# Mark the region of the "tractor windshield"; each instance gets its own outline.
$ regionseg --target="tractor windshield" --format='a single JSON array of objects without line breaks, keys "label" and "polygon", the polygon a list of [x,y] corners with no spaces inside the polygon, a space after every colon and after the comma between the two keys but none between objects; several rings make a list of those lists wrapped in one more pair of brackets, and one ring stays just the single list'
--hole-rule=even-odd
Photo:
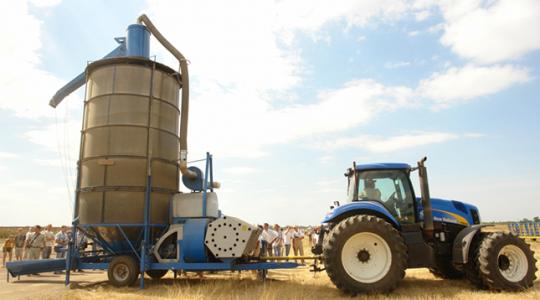
[{"label": "tractor windshield", "polygon": [[[379,202],[385,206],[392,215],[402,222],[410,223],[414,223],[414,197],[410,186],[410,182],[406,173],[400,170],[372,170],[370,171],[358,171],[354,176],[350,176],[357,183],[353,186],[357,187],[352,193],[357,195],[352,197],[358,201],[369,200]],[[349,187],[353,184],[350,180]]]}]

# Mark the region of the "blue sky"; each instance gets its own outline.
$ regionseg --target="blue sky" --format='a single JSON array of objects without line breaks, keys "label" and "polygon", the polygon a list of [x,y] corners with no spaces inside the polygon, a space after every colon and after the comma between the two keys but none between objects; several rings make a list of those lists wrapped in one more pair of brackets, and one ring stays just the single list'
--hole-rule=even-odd
[{"label": "blue sky", "polygon": [[[83,96],[81,90],[68,98],[55,110],[46,105],[56,90],[83,70],[88,61],[97,60],[115,47],[114,37],[123,36],[126,27],[144,12],[190,61],[192,99],[189,135],[190,159],[201,158],[207,150],[214,154],[216,179],[221,182],[220,207],[225,213],[254,222],[318,224],[332,201],[345,199],[346,185],[343,171],[355,162],[414,162],[427,154],[432,196],[466,201],[479,206],[483,220],[514,220],[539,215],[540,139],[539,67],[540,59],[540,6],[538,1],[431,1],[228,1],[223,3],[207,1],[85,1],[36,0],[5,3],[9,25],[0,29],[5,42],[0,52],[7,61],[0,72],[0,174],[3,193],[0,199],[0,225],[70,223]],[[153,40],[151,52],[160,61],[175,67],[173,58]]]}]

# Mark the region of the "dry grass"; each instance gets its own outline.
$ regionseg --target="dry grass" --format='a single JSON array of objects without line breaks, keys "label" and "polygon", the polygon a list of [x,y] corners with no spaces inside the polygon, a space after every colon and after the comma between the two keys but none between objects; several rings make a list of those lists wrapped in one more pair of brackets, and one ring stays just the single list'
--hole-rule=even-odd
[{"label": "dry grass", "polygon": [[[106,273],[97,273],[76,276],[75,281],[80,282],[87,280],[94,283],[77,285],[70,289],[61,288],[62,277],[57,277],[55,285],[41,283],[36,285],[27,283],[7,284],[0,284],[2,290],[10,286],[16,286],[23,288],[38,289],[39,298],[48,299],[177,299],[351,299],[351,297],[342,293],[333,286],[325,272],[313,274],[306,267],[293,270],[278,270],[269,272],[269,279],[264,282],[259,281],[253,272],[208,274],[201,278],[194,274],[173,279],[171,271],[161,282],[146,281],[147,286],[145,290],[141,290],[136,287],[130,288],[116,288],[109,285],[106,281]],[[475,290],[467,281],[449,281],[436,279],[425,269],[408,270],[405,278],[394,292],[388,295],[359,295],[356,299],[423,299],[445,299],[449,298],[464,299],[540,299],[540,282],[537,280],[535,287],[525,292],[517,293],[499,293]],[[540,242],[532,242],[532,248],[536,253],[536,257],[540,262]],[[32,293],[28,298],[36,298],[36,294]],[[540,278],[540,271],[536,276]],[[51,288],[42,288],[46,286],[51,286]]]},{"label": "dry grass", "polygon": [[[104,284],[92,287],[67,291],[61,294],[50,295],[50,299],[56,298],[67,299],[162,299],[174,298],[179,299],[347,299],[352,297],[343,294],[334,287],[324,273],[314,275],[303,268],[303,270],[275,271],[270,273],[270,279],[263,283],[256,280],[252,274],[228,274],[207,276],[203,279],[196,278],[196,276],[174,280],[169,278],[158,284],[149,283],[148,289],[127,288],[117,289]],[[358,296],[357,299],[384,299],[388,298],[401,299],[445,299],[449,298],[464,299],[540,299],[540,289],[538,285],[533,289],[523,293],[495,293],[475,290],[466,281],[447,281],[436,279],[426,270],[409,270],[404,280],[396,290],[390,295]]]}]

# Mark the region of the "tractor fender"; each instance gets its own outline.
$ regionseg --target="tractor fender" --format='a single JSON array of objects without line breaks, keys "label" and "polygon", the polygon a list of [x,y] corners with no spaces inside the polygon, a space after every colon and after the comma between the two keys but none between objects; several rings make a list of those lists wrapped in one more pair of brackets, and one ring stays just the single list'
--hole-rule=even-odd
[{"label": "tractor fender", "polygon": [[345,218],[353,215],[362,214],[368,214],[377,216],[387,220],[391,224],[398,229],[400,226],[399,222],[392,215],[382,204],[374,201],[356,201],[354,202],[348,203],[337,207],[330,211],[325,217],[322,223],[329,223],[339,221]]},{"label": "tractor fender", "polygon": [[453,245],[453,250],[452,255],[454,264],[460,264],[458,265],[466,264],[468,261],[470,247],[472,243],[474,237],[479,230],[484,227],[491,226],[493,225],[473,225],[465,228],[460,231],[454,240]]}]

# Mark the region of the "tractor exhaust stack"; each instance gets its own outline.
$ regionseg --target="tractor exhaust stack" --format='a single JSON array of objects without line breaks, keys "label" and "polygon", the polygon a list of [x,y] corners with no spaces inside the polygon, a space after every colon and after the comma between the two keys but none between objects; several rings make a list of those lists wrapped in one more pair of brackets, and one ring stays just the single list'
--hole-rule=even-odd
[{"label": "tractor exhaust stack", "polygon": [[419,181],[420,181],[421,197],[422,201],[424,218],[423,217],[424,227],[424,233],[429,239],[433,238],[433,233],[434,229],[432,211],[429,189],[427,170],[424,164],[428,157],[424,157],[418,161]]}]

